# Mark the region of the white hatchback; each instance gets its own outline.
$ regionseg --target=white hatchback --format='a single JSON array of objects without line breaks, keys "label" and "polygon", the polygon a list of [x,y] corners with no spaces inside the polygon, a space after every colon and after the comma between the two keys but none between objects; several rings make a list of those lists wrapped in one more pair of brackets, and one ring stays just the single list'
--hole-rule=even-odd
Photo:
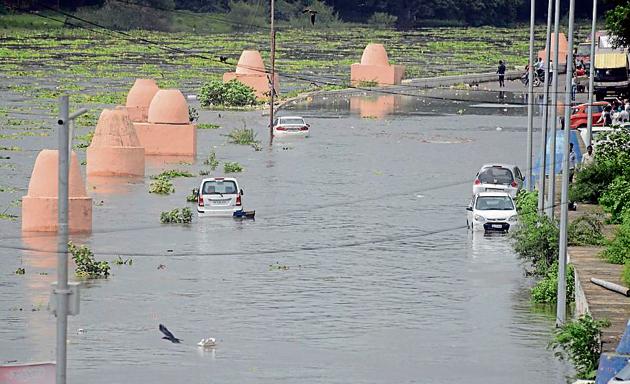
[{"label": "white hatchback", "polygon": [[507,232],[518,225],[518,217],[515,205],[513,199],[508,193],[502,192],[483,192],[475,195],[472,200],[470,205],[467,209],[467,225],[469,229],[473,230],[496,231]]},{"label": "white hatchback", "polygon": [[230,178],[216,177],[214,178],[206,178],[202,180],[198,191],[197,212],[199,217],[212,216],[233,216],[234,212],[243,210],[242,201],[243,190],[239,188],[238,181],[234,178]]},{"label": "white hatchback", "polygon": [[280,117],[274,121],[273,132],[274,136],[297,136],[308,137],[310,125],[306,123],[302,117],[296,116],[284,116]]},{"label": "white hatchback", "polygon": [[480,169],[476,175],[473,185],[473,196],[482,192],[506,192],[513,198],[515,198],[519,190],[523,187],[524,179],[520,170],[517,166],[509,164],[485,164]]}]

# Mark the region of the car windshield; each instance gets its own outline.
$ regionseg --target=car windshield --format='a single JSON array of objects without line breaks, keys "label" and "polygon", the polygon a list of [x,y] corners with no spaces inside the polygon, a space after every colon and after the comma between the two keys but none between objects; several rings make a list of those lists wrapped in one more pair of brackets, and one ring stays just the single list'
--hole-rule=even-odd
[{"label": "car windshield", "polygon": [[206,181],[203,185],[202,190],[202,194],[235,194],[237,190],[236,183],[233,181],[213,180],[215,181]]},{"label": "car windshield", "polygon": [[628,78],[628,73],[626,67],[622,68],[602,69],[596,69],[595,80],[600,81],[626,81]]},{"label": "car windshield", "polygon": [[514,206],[512,200],[507,196],[481,196],[477,198],[476,207],[477,210],[513,210]]},{"label": "car windshield", "polygon": [[482,183],[489,184],[508,184],[512,183],[513,179],[512,173],[509,169],[500,167],[489,167],[481,171],[478,178]]},{"label": "car windshield", "polygon": [[281,118],[280,120],[280,124],[293,125],[304,125],[304,120],[300,118]]}]

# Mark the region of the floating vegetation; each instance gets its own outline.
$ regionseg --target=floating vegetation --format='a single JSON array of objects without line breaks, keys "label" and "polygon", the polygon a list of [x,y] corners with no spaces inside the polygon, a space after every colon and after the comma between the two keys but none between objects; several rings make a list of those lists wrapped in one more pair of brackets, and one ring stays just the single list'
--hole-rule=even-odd
[{"label": "floating vegetation", "polygon": [[256,134],[253,129],[249,129],[245,127],[241,128],[235,129],[228,134],[229,142],[234,144],[247,145],[251,145],[259,142],[256,138]]},{"label": "floating vegetation", "polygon": [[149,193],[165,195],[168,195],[175,192],[175,188],[169,179],[162,178],[158,178],[150,184]]},{"label": "floating vegetation", "polygon": [[87,246],[83,245],[78,246],[69,241],[68,246],[68,250],[71,254],[76,266],[75,273],[78,277],[89,278],[98,278],[102,277],[106,279],[109,275],[110,267],[106,261],[98,261],[94,258],[94,254]]},{"label": "floating vegetation", "polygon": [[116,265],[127,265],[131,266],[133,263],[133,259],[129,258],[130,259],[123,259],[120,255],[115,259],[114,259],[112,263]]},{"label": "floating vegetation", "polygon": [[20,267],[21,268],[18,268],[15,272],[16,275],[24,275],[26,273],[25,269]]},{"label": "floating vegetation", "polygon": [[225,162],[224,165],[224,172],[227,173],[237,173],[242,172],[243,169],[241,165],[237,162]]},{"label": "floating vegetation", "polygon": [[181,210],[177,208],[170,211],[161,212],[160,221],[163,224],[169,224],[173,223],[177,224],[182,223],[187,224],[192,222],[192,212],[190,208],[186,207],[181,209]]},{"label": "floating vegetation", "polygon": [[220,127],[219,125],[210,123],[198,123],[197,125],[197,129],[219,129]]},{"label": "floating vegetation", "polygon": [[219,163],[219,162],[216,157],[216,153],[213,151],[207,156],[209,157],[205,160],[204,161],[204,165],[208,165],[210,166],[212,171],[213,171],[218,167]]},{"label": "floating vegetation", "polygon": [[167,170],[160,173],[161,174],[151,176],[150,178],[153,179],[160,179],[171,180],[175,178],[182,177],[193,177],[195,176],[191,173],[187,171],[178,170],[174,169],[170,169],[172,170]]}]

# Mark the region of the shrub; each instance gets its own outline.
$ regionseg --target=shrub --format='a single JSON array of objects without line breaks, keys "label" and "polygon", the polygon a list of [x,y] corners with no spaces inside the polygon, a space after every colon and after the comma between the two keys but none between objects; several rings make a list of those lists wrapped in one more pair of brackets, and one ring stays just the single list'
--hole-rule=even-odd
[{"label": "shrub", "polygon": [[199,93],[199,101],[202,107],[207,107],[211,105],[226,106],[244,106],[255,105],[257,102],[255,94],[253,89],[234,79],[226,83],[219,80],[213,80],[203,85]]},{"label": "shrub", "polygon": [[596,245],[602,245],[605,239],[602,233],[603,223],[599,216],[591,214],[586,214],[581,216],[569,224],[568,229],[568,245],[573,246]]},{"label": "shrub", "polygon": [[558,251],[559,229],[556,221],[553,221],[544,215],[535,215],[531,214],[532,219],[525,219],[521,221],[521,225],[512,235],[515,241],[514,248],[520,258],[529,261],[534,268],[532,273],[537,276],[545,276],[549,269],[558,258]]},{"label": "shrub", "polygon": [[375,25],[381,27],[391,28],[391,27],[395,26],[397,20],[397,16],[382,12],[376,12],[372,14],[368,20],[368,24]]},{"label": "shrub", "polygon": [[186,200],[188,202],[197,202],[198,196],[198,194],[194,192],[196,192],[196,190],[192,190],[194,191],[190,193],[192,194],[187,195]]},{"label": "shrub", "polygon": [[160,221],[162,224],[177,223],[185,223],[187,224],[192,222],[192,211],[187,207],[180,209],[174,209],[170,211],[162,212],[160,217]]},{"label": "shrub", "polygon": [[615,264],[624,264],[628,261],[630,261],[630,212],[626,212],[622,223],[617,230],[613,239],[606,247],[602,253],[602,256],[609,262]]},{"label": "shrub", "polygon": [[235,129],[228,134],[228,140],[230,143],[244,145],[253,145],[259,142],[256,138],[257,136],[253,129],[249,129],[245,127],[241,128]]},{"label": "shrub", "polygon": [[604,208],[605,211],[611,214],[611,222],[616,223],[620,222],[624,211],[630,210],[630,181],[623,176],[620,176],[615,178],[605,191],[600,197],[599,202]]},{"label": "shrub", "polygon": [[204,159],[204,164],[210,166],[212,171],[213,171],[218,167],[219,163],[219,162],[216,157],[216,154],[213,150],[205,161]]},{"label": "shrub", "polygon": [[149,193],[153,193],[158,194],[167,195],[175,192],[174,186],[169,179],[163,178],[158,178],[151,183],[149,189]]},{"label": "shrub", "polygon": [[[118,30],[146,29],[153,30],[168,31],[170,28],[172,17],[170,10],[175,9],[175,2],[172,0],[153,0],[149,2],[143,1],[150,7],[144,6],[140,6],[114,0],[106,0],[101,8],[90,7],[83,7],[78,9],[76,15],[84,19],[91,20],[97,20],[100,25]],[[93,27],[88,24],[87,28]]]},{"label": "shrub", "polygon": [[516,198],[515,203],[518,214],[532,214],[537,212],[538,204],[538,191],[535,190],[530,192],[523,189],[519,191],[519,192]]},{"label": "shrub", "polygon": [[[541,304],[549,304],[556,303],[557,299],[558,269],[558,264],[556,261],[548,270],[544,277],[536,283],[536,284],[531,290],[531,298],[533,302]],[[575,282],[573,265],[569,264],[568,263],[566,271],[566,288],[567,302],[569,303],[574,301],[574,292]]]},{"label": "shrub", "polygon": [[227,173],[237,173],[242,172],[242,168],[240,164],[236,162],[225,162],[224,165],[224,172]]},{"label": "shrub", "polygon": [[76,266],[75,272],[78,277],[91,278],[97,278],[102,277],[106,278],[109,276],[110,266],[106,261],[96,261],[93,252],[85,245],[78,246],[69,241],[68,246],[68,250],[71,254]]},{"label": "shrub", "polygon": [[581,170],[576,175],[575,182],[570,185],[569,194],[569,200],[574,201],[585,202],[594,204],[598,202],[599,197],[609,184],[613,181],[615,174],[614,165],[607,161],[599,160]]},{"label": "shrub", "polygon": [[630,261],[626,261],[623,269],[621,279],[623,283],[627,286],[630,286]]},{"label": "shrub", "polygon": [[562,359],[568,357],[574,364],[578,378],[587,379],[591,379],[595,377],[598,362],[601,352],[600,338],[601,328],[609,326],[611,322],[604,320],[593,320],[591,316],[587,314],[573,321],[566,324],[554,332],[554,337],[548,346],[556,351],[556,355]]}]

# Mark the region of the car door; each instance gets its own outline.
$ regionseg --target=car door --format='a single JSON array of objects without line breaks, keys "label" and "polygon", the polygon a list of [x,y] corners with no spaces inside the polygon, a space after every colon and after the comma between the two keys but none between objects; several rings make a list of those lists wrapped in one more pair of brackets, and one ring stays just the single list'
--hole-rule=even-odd
[{"label": "car door", "polygon": [[518,184],[518,190],[522,189],[524,184],[524,178],[519,168],[515,166],[513,171],[516,180]]}]

